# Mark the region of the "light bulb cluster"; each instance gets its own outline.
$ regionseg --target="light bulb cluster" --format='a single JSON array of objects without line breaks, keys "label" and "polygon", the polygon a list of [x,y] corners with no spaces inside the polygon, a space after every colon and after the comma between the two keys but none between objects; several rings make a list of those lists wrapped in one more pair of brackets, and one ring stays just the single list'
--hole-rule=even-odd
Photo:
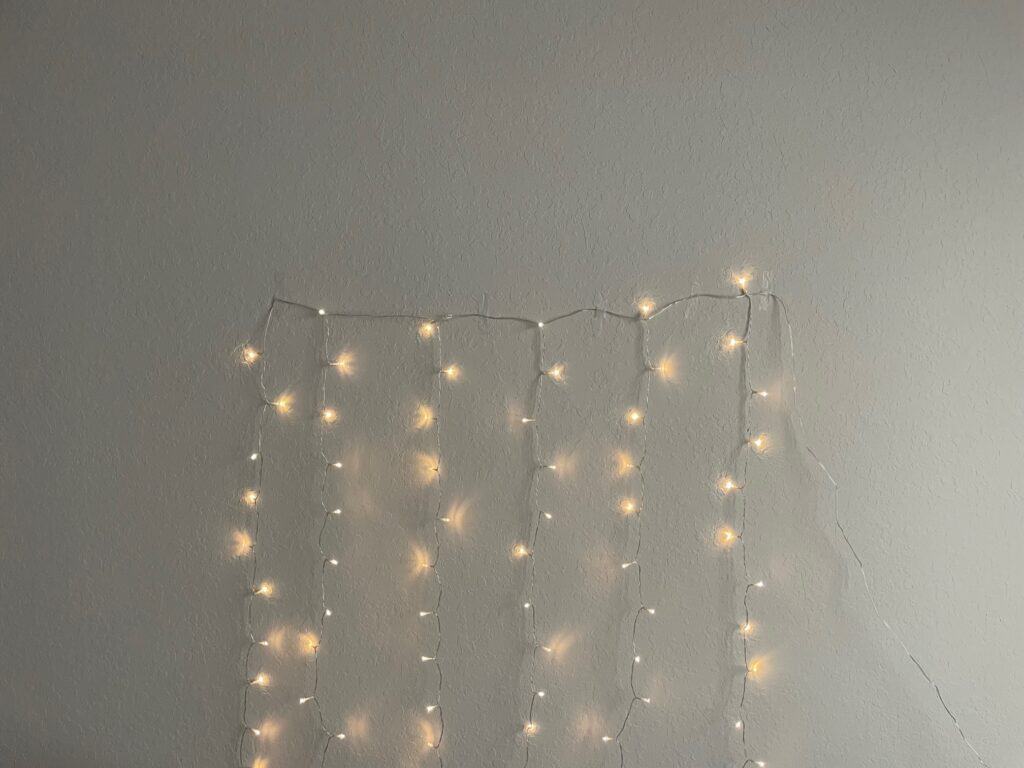
[{"label": "light bulb cluster", "polygon": [[[419,617],[435,621],[438,635],[432,651],[420,656],[422,663],[437,665],[438,683],[435,700],[425,705],[426,712],[439,720],[438,736],[428,741],[442,767],[441,742],[445,733],[441,702],[441,609],[443,590],[437,566],[441,551],[440,525],[451,518],[442,514],[440,405],[442,381],[456,382],[463,373],[457,364],[442,359],[440,323],[457,319],[476,319],[522,323],[534,327],[538,335],[538,375],[529,412],[519,420],[532,432],[533,465],[528,502],[532,522],[529,540],[512,545],[511,557],[529,562],[527,595],[522,607],[530,617],[530,649],[529,706],[522,725],[528,765],[531,740],[542,728],[534,716],[537,702],[546,696],[535,682],[537,652],[553,655],[554,648],[539,641],[537,609],[536,564],[542,521],[553,519],[550,512],[540,509],[536,499],[540,473],[559,470],[557,465],[541,456],[538,416],[542,383],[565,383],[566,371],[563,363],[544,365],[542,328],[586,311],[639,324],[643,364],[636,400],[622,417],[639,443],[639,459],[620,453],[619,477],[636,476],[635,496],[620,498],[617,506],[636,532],[636,545],[621,565],[624,574],[636,574],[638,605],[632,616],[630,687],[632,696],[618,731],[601,736],[601,742],[618,745],[621,768],[626,767],[622,738],[636,704],[650,704],[650,697],[639,693],[636,672],[642,658],[637,651],[639,619],[656,611],[644,601],[642,543],[645,489],[644,464],[651,373],[673,381],[676,366],[670,357],[653,364],[647,353],[647,322],[673,307],[696,299],[739,300],[746,302],[746,324],[742,334],[728,333],[721,340],[722,350],[741,354],[741,374],[750,394],[744,414],[744,427],[749,424],[751,403],[771,399],[771,390],[749,388],[746,357],[754,295],[769,299],[782,308],[788,333],[791,370],[796,369],[792,327],[785,303],[770,291],[750,292],[751,273],[742,271],[731,278],[738,293],[730,296],[699,292],[667,302],[659,308],[650,298],[639,301],[633,314],[598,308],[573,310],[547,321],[472,313],[444,315],[440,321],[408,315],[336,313],[275,297],[265,317],[261,344],[248,343],[238,351],[239,362],[258,371],[259,402],[254,449],[248,456],[254,467],[255,481],[241,492],[241,500],[251,513],[250,533],[239,540],[251,551],[245,630],[249,643],[244,666],[244,696],[238,752],[239,767],[245,768],[246,745],[250,745],[250,768],[267,768],[266,758],[255,754],[256,739],[277,729],[270,720],[256,725],[250,722],[249,691],[267,688],[272,680],[260,666],[257,649],[269,647],[270,642],[254,635],[253,604],[275,596],[275,584],[261,577],[258,558],[260,518],[263,495],[263,424],[270,409],[285,417],[294,411],[294,396],[288,391],[269,399],[264,383],[267,337],[275,307],[279,304],[310,310],[324,320],[324,348],[326,357],[329,317],[361,317],[416,320],[420,339],[433,342],[436,363],[435,396],[418,416],[420,430],[434,424],[437,454],[431,471],[437,485],[433,557],[423,556],[423,568],[433,571],[438,589],[433,610],[420,610]],[[743,767],[767,768],[764,761],[749,755],[745,714],[748,683],[761,677],[765,670],[765,659],[751,656],[749,644],[761,630],[752,617],[751,602],[755,592],[766,587],[763,579],[751,580],[744,536],[747,518],[746,480],[749,457],[770,451],[770,436],[750,433],[734,477],[726,474],[717,480],[717,491],[738,508],[738,530],[724,523],[715,532],[715,541],[724,549],[737,548],[746,582],[743,592],[743,619],[735,626],[743,648],[744,672],[737,716],[727,726],[742,739]],[[862,562],[839,519],[839,484],[811,448],[806,449],[834,489],[835,523],[858,566],[875,615],[929,684],[964,742],[984,768],[986,764],[943,699],[938,685],[879,611]],[[328,515],[341,515],[340,507],[329,512],[322,493],[324,524],[321,530],[321,636],[309,639],[309,650],[316,660],[326,618],[333,614],[326,604],[325,570],[339,561],[323,551],[322,538]],[[328,469],[342,469],[342,462],[328,459],[322,450],[325,430],[341,418],[337,408],[327,403],[323,377],[318,415],[324,488]],[[345,377],[353,372],[353,356],[345,351],[328,364]],[[331,742],[345,739],[345,734],[327,728],[320,712],[321,731],[328,736],[321,758],[322,767]],[[792,385],[792,406],[799,432],[803,427],[796,404],[795,378]],[[316,681],[311,695],[299,697],[299,704],[318,703]]]},{"label": "light bulb cluster", "polygon": [[635,573],[637,588],[637,602],[634,610],[630,610],[631,626],[630,646],[631,657],[629,677],[630,699],[618,729],[614,734],[607,733],[601,736],[602,743],[616,745],[619,752],[620,768],[625,766],[625,749],[622,739],[637,704],[650,704],[651,698],[638,690],[637,671],[641,658],[637,648],[641,617],[655,615],[655,609],[646,602],[644,591],[643,551],[644,535],[644,510],[646,495],[646,477],[644,463],[647,455],[648,435],[646,416],[650,404],[651,376],[659,372],[659,367],[650,359],[648,339],[648,321],[656,312],[656,305],[652,299],[643,299],[638,304],[635,318],[638,323],[640,355],[635,404],[625,411],[625,424],[637,429],[631,449],[638,455],[635,460],[629,451],[618,452],[619,476],[634,484],[636,496],[620,499],[619,509],[626,515],[635,531],[635,545],[630,551],[630,559],[621,563],[621,570]]},{"label": "light bulb cluster", "polygon": [[527,415],[520,420],[528,428],[531,450],[531,473],[526,502],[530,523],[529,543],[516,543],[512,549],[512,556],[517,559],[527,559],[526,599],[523,605],[528,627],[529,665],[526,713],[522,730],[524,742],[524,768],[530,764],[532,739],[539,731],[539,725],[535,719],[539,699],[544,699],[545,691],[538,688],[537,677],[537,653],[542,652],[550,656],[554,648],[541,642],[537,601],[537,550],[542,540],[541,532],[544,521],[552,521],[553,514],[543,509],[538,499],[542,474],[546,470],[554,475],[558,468],[556,464],[545,458],[542,442],[542,431],[540,417],[543,391],[548,383],[560,384],[565,382],[565,366],[561,363],[550,365],[545,364],[544,339],[544,323],[539,321],[536,325],[536,375],[532,384]]}]

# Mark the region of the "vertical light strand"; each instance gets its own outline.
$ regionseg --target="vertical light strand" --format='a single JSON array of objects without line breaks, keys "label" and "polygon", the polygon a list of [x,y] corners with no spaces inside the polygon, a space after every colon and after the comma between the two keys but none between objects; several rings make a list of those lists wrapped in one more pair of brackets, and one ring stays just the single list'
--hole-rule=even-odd
[{"label": "vertical light strand", "polygon": [[513,556],[520,558],[524,556],[528,559],[528,570],[526,596],[523,606],[529,618],[528,624],[530,649],[528,682],[529,688],[529,702],[522,730],[524,738],[524,768],[529,765],[531,740],[539,729],[535,719],[537,700],[545,696],[545,692],[537,687],[536,677],[538,651],[542,650],[551,651],[539,641],[536,585],[537,581],[536,565],[542,519],[552,519],[551,513],[542,510],[538,502],[538,488],[541,473],[557,470],[555,466],[541,455],[541,437],[539,420],[543,385],[546,378],[556,382],[563,379],[563,368],[559,365],[548,369],[544,363],[543,322],[538,322],[536,326],[535,347],[536,371],[528,414],[521,421],[530,429],[530,444],[531,474],[526,501],[530,519],[530,532],[527,546],[515,545]]},{"label": "vertical light strand", "polygon": [[329,565],[338,565],[338,559],[324,550],[324,536],[332,513],[327,503],[327,480],[332,468],[341,469],[340,462],[327,456],[325,448],[326,431],[338,418],[337,410],[327,403],[327,372],[330,365],[329,355],[330,327],[327,317],[321,314],[320,334],[322,343],[318,349],[319,381],[315,418],[317,423],[317,442],[319,499],[321,510],[321,523],[318,534],[317,543],[319,562],[319,603],[317,637],[312,641],[314,675],[311,693],[298,699],[300,705],[311,702],[316,710],[320,737],[326,737],[320,756],[320,765],[324,767],[329,749],[333,741],[346,739],[344,733],[328,727],[319,694],[320,670],[320,650],[324,641],[327,618],[333,615],[327,604],[326,589],[326,572]]},{"label": "vertical light strand", "polygon": [[743,768],[751,765],[762,766],[764,761],[752,759],[749,751],[747,722],[745,718],[748,688],[752,676],[758,672],[759,663],[750,657],[750,643],[752,628],[750,602],[752,590],[763,588],[763,580],[753,580],[750,572],[746,533],[748,514],[748,497],[747,486],[751,450],[758,450],[762,444],[752,442],[763,438],[754,438],[750,432],[750,412],[752,387],[749,378],[749,340],[752,324],[752,299],[746,291],[746,283],[749,277],[744,277],[742,282],[737,282],[741,296],[747,301],[743,332],[738,343],[740,356],[739,361],[741,390],[744,394],[741,428],[742,442],[739,448],[740,468],[737,491],[740,514],[740,526],[736,538],[740,555],[744,587],[742,600],[743,620],[738,626],[742,649],[743,663],[743,675],[738,710],[738,717],[733,727],[739,731],[744,761]]},{"label": "vertical light strand", "polygon": [[247,647],[243,664],[244,685],[241,712],[241,727],[237,748],[238,768],[245,768],[245,747],[247,742],[251,744],[250,752],[256,762],[256,740],[261,730],[249,722],[250,691],[253,686],[262,687],[268,683],[265,672],[253,670],[253,658],[257,648],[268,647],[268,640],[257,640],[253,623],[254,602],[257,597],[269,597],[273,590],[269,583],[260,584],[259,553],[258,549],[261,519],[265,456],[263,435],[267,414],[275,404],[268,399],[265,383],[267,363],[267,340],[275,306],[273,301],[266,314],[263,325],[261,345],[258,349],[248,344],[241,350],[241,362],[248,366],[257,368],[256,382],[260,401],[255,415],[255,434],[249,459],[253,464],[253,485],[242,492],[242,500],[252,511],[251,535],[249,539],[250,565],[246,603],[244,631],[247,639]]},{"label": "vertical light strand", "polygon": [[653,616],[656,610],[647,603],[644,595],[643,566],[644,518],[646,510],[646,485],[645,462],[648,444],[647,422],[651,388],[650,375],[657,370],[649,357],[648,342],[648,320],[653,314],[653,304],[646,300],[640,304],[640,311],[636,319],[639,328],[640,356],[641,367],[636,392],[635,404],[628,409],[625,415],[625,424],[636,429],[639,454],[633,467],[635,473],[637,498],[635,502],[630,501],[623,511],[628,511],[635,520],[636,544],[630,552],[630,559],[622,563],[622,569],[626,571],[635,570],[638,603],[631,615],[630,651],[631,655],[629,676],[630,700],[620,726],[614,736],[603,736],[605,742],[614,741],[618,748],[621,768],[625,767],[625,753],[622,739],[637,703],[650,703],[650,698],[638,691],[636,678],[638,666],[641,662],[637,641],[641,617],[645,615]]},{"label": "vertical light strand", "polygon": [[443,628],[441,613],[444,589],[439,567],[442,549],[440,530],[443,519],[443,484],[441,415],[443,380],[453,381],[458,377],[459,369],[454,363],[445,363],[442,335],[443,320],[451,319],[446,315],[441,322],[428,322],[420,326],[420,337],[432,339],[434,369],[431,388],[431,403],[433,411],[433,429],[435,456],[434,477],[436,500],[432,522],[434,545],[433,552],[428,565],[433,574],[437,589],[435,601],[431,611],[421,611],[421,616],[433,616],[436,629],[436,638],[432,653],[421,657],[421,661],[433,663],[437,674],[437,684],[434,699],[426,708],[429,713],[435,713],[438,723],[437,736],[428,744],[434,751],[439,768],[443,768],[444,761],[441,749],[445,731],[444,709],[442,700],[443,674],[441,659]]}]

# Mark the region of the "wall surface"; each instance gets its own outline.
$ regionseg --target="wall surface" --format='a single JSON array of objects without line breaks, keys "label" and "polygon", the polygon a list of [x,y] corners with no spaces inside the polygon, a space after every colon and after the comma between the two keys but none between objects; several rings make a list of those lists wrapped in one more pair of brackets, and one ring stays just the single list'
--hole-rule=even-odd
[{"label": "wall surface", "polygon": [[[237,494],[246,482],[256,390],[232,353],[256,331],[273,294],[345,311],[485,311],[539,317],[594,303],[627,310],[637,298],[726,290],[729,268],[753,265],[758,285],[785,296],[793,316],[803,432],[841,482],[843,512],[878,593],[878,608],[942,685],[947,702],[992,768],[1018,766],[1024,747],[1021,465],[1024,460],[1024,314],[1016,297],[1024,277],[1024,10],[1018,1],[684,2],[661,0],[286,3],[10,0],[0,5],[0,242],[4,256],[0,484],[0,764],[18,766],[235,766],[242,678],[245,560],[232,556],[233,536],[249,522]],[[772,766],[977,766],[929,688],[876,618],[832,523],[829,490],[797,441],[788,397],[753,413],[751,426],[773,434],[773,454],[751,465],[749,563],[770,582],[756,606],[765,669],[746,706],[751,751]],[[327,445],[346,459],[346,473],[327,489],[348,511],[327,538],[342,563],[327,581],[335,613],[320,650],[324,710],[350,737],[327,754],[328,766],[433,766],[422,721],[435,679],[417,660],[432,636],[414,614],[433,593],[410,563],[429,535],[430,497],[411,468],[430,438],[409,428],[410,413],[430,392],[430,351],[406,325],[335,321],[332,342],[357,357],[352,378],[329,377],[327,393],[343,414]],[[737,515],[712,489],[742,435],[739,357],[720,354],[716,340],[743,321],[741,302],[699,304],[651,322],[651,351],[676,358],[676,382],[652,381],[646,589],[659,614],[641,634],[643,682],[652,698],[623,737],[627,766],[740,764],[732,723],[742,669],[734,634],[742,579],[736,555],[713,547],[714,526]],[[545,353],[568,364],[566,386],[545,393],[542,446],[565,459],[565,474],[538,489],[555,517],[537,561],[541,633],[557,650],[536,669],[546,691],[530,765],[618,766],[618,752],[599,741],[628,703],[629,613],[636,591],[618,566],[634,538],[614,506],[624,487],[609,469],[638,369],[636,325],[583,315],[549,329]],[[444,501],[463,515],[444,538],[446,766],[521,766],[528,633],[521,608],[527,571],[508,551],[527,532],[528,439],[514,418],[528,400],[534,331],[465,321],[445,327],[444,344],[467,374],[443,393]],[[268,388],[294,390],[296,413],[267,423],[263,553],[279,593],[255,611],[258,628],[276,638],[263,661],[274,685],[254,698],[254,714],[271,725],[259,751],[274,766],[315,765],[313,715],[296,704],[313,671],[296,638],[316,624],[315,317],[288,309],[277,314],[268,343]],[[785,329],[769,302],[756,301],[748,371],[783,393],[789,376]]]}]

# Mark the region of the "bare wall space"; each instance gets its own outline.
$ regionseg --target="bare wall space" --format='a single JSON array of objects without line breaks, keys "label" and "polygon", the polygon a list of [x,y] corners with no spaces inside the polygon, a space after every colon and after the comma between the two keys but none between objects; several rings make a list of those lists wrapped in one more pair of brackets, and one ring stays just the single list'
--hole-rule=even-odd
[{"label": "bare wall space", "polygon": [[[830,487],[803,450],[811,444],[842,485],[842,513],[871,579],[879,611],[934,677],[965,732],[991,768],[1018,766],[1024,746],[1021,676],[1024,419],[1024,216],[1024,8],[1019,2],[559,0],[412,3],[394,0],[288,3],[9,0],[0,5],[0,242],[2,253],[0,454],[0,765],[21,767],[238,766],[251,514],[238,496],[249,482],[257,388],[237,349],[258,334],[273,295],[342,312],[554,316],[578,307],[604,306],[629,314],[643,296],[661,303],[693,292],[734,293],[730,272],[750,267],[753,290],[781,295],[792,317],[797,366],[791,370],[785,317],[768,297],[753,298],[747,373],[780,396],[753,409],[747,426],[772,435],[772,452],[749,465],[749,568],[770,580],[757,602],[754,650],[764,665],[744,707],[749,756],[769,766],[980,766],[933,692],[878,619],[834,523]],[[434,438],[415,424],[418,406],[432,399],[433,349],[410,322],[330,319],[330,352],[352,354],[351,376],[328,370],[326,396],[341,415],[326,440],[346,469],[327,489],[346,513],[327,530],[326,549],[340,560],[325,582],[333,616],[319,636],[317,401],[322,319],[303,309],[280,307],[264,348],[268,392],[293,392],[293,413],[267,417],[260,550],[276,593],[254,610],[268,688],[253,692],[242,765],[315,766],[322,760],[315,713],[297,702],[312,687],[311,635],[318,648],[322,711],[348,738],[329,745],[326,766],[432,766],[434,668],[419,661],[434,637],[417,614],[434,596],[416,564],[431,541],[432,492],[416,473]],[[644,597],[659,610],[639,636],[646,698],[620,740],[626,766],[741,766],[745,758],[734,725],[743,660],[736,634],[744,585],[736,550],[716,546],[716,529],[737,519],[714,480],[732,467],[745,426],[740,355],[720,350],[722,334],[743,331],[745,301],[696,303],[650,321],[650,353],[674,360],[674,380],[650,379]],[[602,742],[628,705],[634,583],[623,567],[635,532],[617,506],[631,491],[615,473],[615,452],[633,438],[622,416],[637,401],[638,323],[585,313],[545,330],[545,358],[565,364],[566,381],[543,391],[541,448],[562,470],[537,486],[539,504],[554,514],[535,562],[540,641],[551,647],[534,669],[545,694],[530,741],[530,766],[619,767],[619,744]],[[469,319],[443,325],[444,351],[463,375],[442,387],[443,529],[445,766],[522,767],[530,679],[527,569],[512,549],[529,536],[530,425],[522,425],[537,368],[535,328]],[[802,435],[788,393],[796,375]]]}]

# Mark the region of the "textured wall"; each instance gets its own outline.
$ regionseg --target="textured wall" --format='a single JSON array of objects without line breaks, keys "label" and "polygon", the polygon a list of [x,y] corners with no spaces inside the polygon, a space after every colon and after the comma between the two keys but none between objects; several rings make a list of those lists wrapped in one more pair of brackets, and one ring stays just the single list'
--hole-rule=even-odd
[{"label": "textured wall", "polygon": [[[625,308],[646,292],[659,299],[722,286],[728,268],[749,262],[792,306],[805,430],[843,482],[845,515],[878,588],[879,607],[941,681],[950,704],[993,767],[1018,765],[1021,749],[1021,613],[1022,309],[1022,12],[1019,2],[684,2],[657,1],[244,3],[57,2],[3,2],[0,17],[4,389],[0,465],[0,764],[22,766],[232,766],[241,681],[243,563],[231,557],[254,392],[230,352],[250,335],[274,292],[332,308],[508,311],[538,316],[593,302]],[[878,626],[830,523],[826,489],[792,442],[784,405],[758,417],[779,437],[776,454],[756,466],[751,560],[772,579],[759,608],[770,672],[750,700],[751,740],[770,765],[975,765],[921,678]],[[409,572],[411,547],[426,536],[429,508],[408,467],[423,437],[408,429],[409,410],[428,390],[426,349],[404,327],[336,326],[337,339],[357,351],[360,374],[328,385],[344,417],[330,438],[355,469],[331,490],[351,510],[330,539],[344,562],[330,586],[337,616],[323,645],[325,703],[351,735],[328,765],[432,765],[418,722],[432,680],[416,659],[429,636],[413,615],[428,592]],[[739,429],[737,359],[719,356],[714,339],[741,320],[738,304],[659,317],[651,346],[679,358],[679,382],[652,390],[651,589],[658,607],[644,668],[654,700],[626,735],[627,765],[733,765],[735,561],[708,544],[711,530],[727,514],[707,483],[727,461]],[[617,565],[630,535],[611,506],[620,491],[608,470],[636,365],[635,328],[586,316],[551,331],[550,352],[568,361],[570,381],[549,400],[548,444],[571,459],[571,474],[541,492],[559,516],[540,568],[546,619],[563,652],[539,669],[548,692],[531,764],[613,767],[618,759],[598,738],[626,701],[628,588]],[[523,569],[507,553],[525,529],[526,443],[507,417],[524,403],[532,359],[528,332],[464,323],[447,338],[468,375],[446,394],[447,498],[465,504],[465,526],[447,540],[449,765],[520,765],[524,662]],[[273,766],[310,764],[313,724],[293,703],[310,678],[293,636],[314,622],[313,319],[285,311],[274,328],[270,386],[296,389],[297,413],[268,427],[267,566],[281,590],[258,618],[284,639],[266,663],[276,684],[256,704],[281,730],[265,748]],[[757,304],[751,371],[779,376],[783,357],[770,308]]]}]

